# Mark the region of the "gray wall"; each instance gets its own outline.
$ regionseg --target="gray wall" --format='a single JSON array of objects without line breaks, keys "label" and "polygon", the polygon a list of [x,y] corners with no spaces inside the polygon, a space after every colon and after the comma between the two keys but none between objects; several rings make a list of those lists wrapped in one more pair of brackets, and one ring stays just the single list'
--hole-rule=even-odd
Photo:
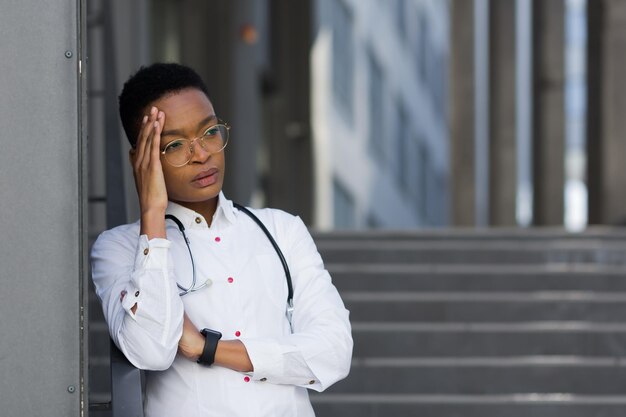
[{"label": "gray wall", "polygon": [[81,115],[84,106],[79,61],[82,57],[80,40],[82,5],[80,0],[46,2],[4,0],[0,17],[1,54],[0,101],[0,140],[3,148],[0,154],[0,227],[2,231],[0,246],[0,401],[2,416],[80,416],[81,379],[84,348],[81,342],[81,309],[84,299],[83,291],[85,266],[83,185],[85,145],[83,141]]}]

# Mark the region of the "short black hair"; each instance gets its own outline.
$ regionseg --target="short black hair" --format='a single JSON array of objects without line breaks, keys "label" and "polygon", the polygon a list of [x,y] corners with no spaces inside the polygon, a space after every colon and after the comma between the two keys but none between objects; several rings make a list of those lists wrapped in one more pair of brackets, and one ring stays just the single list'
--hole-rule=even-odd
[{"label": "short black hair", "polygon": [[192,69],[186,66],[175,63],[156,63],[146,67],[142,66],[139,70],[126,81],[119,97],[119,113],[126,136],[132,147],[135,147],[140,128],[140,124],[147,106],[151,103],[169,94],[176,93],[188,88],[194,88],[200,90],[209,98],[208,89],[199,75]]}]

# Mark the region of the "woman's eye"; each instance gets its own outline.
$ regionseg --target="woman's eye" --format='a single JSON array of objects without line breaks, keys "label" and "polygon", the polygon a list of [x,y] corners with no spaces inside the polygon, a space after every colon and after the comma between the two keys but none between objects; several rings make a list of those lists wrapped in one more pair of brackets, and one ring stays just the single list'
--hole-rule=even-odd
[{"label": "woman's eye", "polygon": [[220,132],[219,128],[216,126],[210,128],[205,131],[204,136],[206,136],[210,137],[218,135]]},{"label": "woman's eye", "polygon": [[174,152],[182,149],[184,144],[182,140],[177,140],[172,142],[171,142],[166,146],[164,151],[168,153]]}]

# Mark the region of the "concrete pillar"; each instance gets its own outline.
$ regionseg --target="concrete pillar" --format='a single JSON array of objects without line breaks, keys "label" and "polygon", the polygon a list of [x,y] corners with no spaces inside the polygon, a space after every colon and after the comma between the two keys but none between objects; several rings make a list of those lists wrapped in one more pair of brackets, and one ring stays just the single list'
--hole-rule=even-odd
[{"label": "concrete pillar", "polygon": [[270,3],[269,21],[271,22],[271,63],[266,74],[264,86],[264,115],[268,166],[265,185],[268,205],[281,208],[298,215],[309,225],[313,220],[313,161],[310,98],[310,53],[312,45],[313,21],[313,13],[311,1],[305,0],[294,2],[290,0],[277,0]]},{"label": "concrete pillar", "polygon": [[474,134],[475,118],[473,98],[475,94],[474,81],[474,0],[453,0],[451,4],[450,91],[451,95],[450,104],[451,166],[451,192],[452,226],[470,226],[475,224],[475,145]]},{"label": "concrete pillar", "polygon": [[525,0],[517,0],[516,7],[516,129],[517,146],[516,155],[517,186],[516,197],[516,221],[519,226],[526,227],[532,225],[533,209],[533,171],[532,167],[533,123],[533,63],[532,42],[533,38],[532,27],[532,3]]},{"label": "concrete pillar", "polygon": [[490,108],[491,67],[490,58],[490,0],[474,0],[474,114],[475,120],[474,130],[475,164],[474,168],[475,174],[475,225],[479,227],[489,227],[490,212],[490,119],[491,115]]},{"label": "concrete pillar", "polygon": [[534,43],[534,68],[535,74],[534,87],[533,140],[534,182],[534,212],[533,219],[535,225],[564,225],[564,147],[565,137],[564,102],[564,0],[534,0],[533,5]]},{"label": "concrete pillar", "polygon": [[514,226],[516,222],[516,98],[515,92],[516,86],[516,0],[491,0],[490,5],[489,19],[490,31],[489,42],[490,56],[489,60],[490,82],[489,119],[490,123],[489,134],[490,139],[489,148],[490,179],[489,194],[489,225],[494,226]]},{"label": "concrete pillar", "polygon": [[594,0],[588,2],[589,33],[588,56],[588,127],[587,138],[588,158],[589,224],[623,224],[626,217],[626,169],[623,162],[626,158],[626,140],[623,135],[626,130],[626,86],[623,81],[626,70],[626,56],[622,53],[626,47],[626,2],[618,0]]},{"label": "concrete pillar", "polygon": [[604,1],[597,1],[587,2],[587,124],[586,128],[587,166],[588,208],[588,224],[602,224],[604,208],[602,180],[603,176],[602,158],[603,130],[602,120],[603,110],[603,104],[601,91],[603,67],[603,63]]},{"label": "concrete pillar", "polygon": [[515,40],[515,0],[493,0],[488,3],[463,0],[453,1],[452,14],[451,55],[451,82],[452,198],[453,224],[457,226],[516,225],[516,167]]}]

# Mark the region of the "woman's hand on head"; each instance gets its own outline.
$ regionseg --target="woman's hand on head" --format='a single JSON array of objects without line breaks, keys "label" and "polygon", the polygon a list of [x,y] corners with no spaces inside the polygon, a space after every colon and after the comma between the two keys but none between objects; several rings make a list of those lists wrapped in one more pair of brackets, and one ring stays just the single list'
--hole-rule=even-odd
[{"label": "woman's hand on head", "polygon": [[156,107],[152,107],[149,115],[144,116],[135,148],[131,150],[130,155],[136,187],[139,199],[141,214],[141,234],[147,234],[149,239],[156,237],[165,237],[165,223],[164,216],[168,201],[166,186],[160,156],[160,148],[161,134],[165,121],[165,112],[159,111]]}]

